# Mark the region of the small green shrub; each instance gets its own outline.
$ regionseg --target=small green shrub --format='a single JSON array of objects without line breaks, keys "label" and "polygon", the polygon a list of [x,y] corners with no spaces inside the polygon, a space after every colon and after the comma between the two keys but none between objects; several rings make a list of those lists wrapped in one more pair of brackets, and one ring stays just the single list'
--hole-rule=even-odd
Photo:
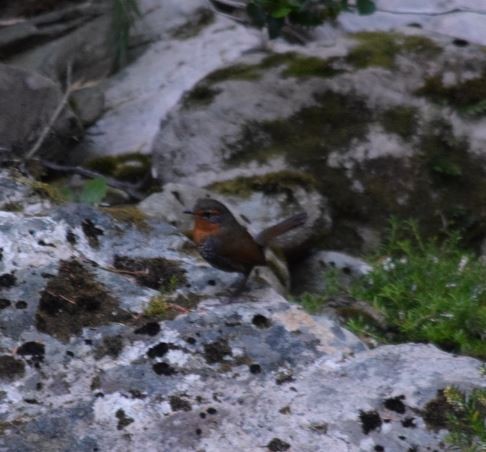
[{"label": "small green shrub", "polygon": [[[375,336],[383,341],[399,342],[412,341],[433,343],[446,350],[486,358],[486,265],[473,255],[461,249],[458,235],[451,235],[441,242],[437,240],[425,239],[421,236],[415,223],[392,221],[388,239],[373,259],[373,271],[355,281],[347,292],[356,299],[366,301],[385,316],[388,332],[375,330],[365,319],[357,318],[348,323],[349,327],[358,333]],[[322,295],[315,298],[325,302]],[[304,300],[305,304],[309,305],[309,300]]]},{"label": "small green shrub", "polygon": [[464,452],[478,452],[486,450],[486,388],[474,388],[468,396],[454,387],[447,387],[444,391],[444,395],[447,402],[451,408],[448,413],[446,426],[450,432],[446,438],[446,442]]}]

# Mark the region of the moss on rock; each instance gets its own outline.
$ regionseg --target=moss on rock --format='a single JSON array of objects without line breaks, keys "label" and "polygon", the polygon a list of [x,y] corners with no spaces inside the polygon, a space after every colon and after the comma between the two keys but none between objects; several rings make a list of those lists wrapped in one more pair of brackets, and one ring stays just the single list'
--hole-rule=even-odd
[{"label": "moss on rock", "polygon": [[297,163],[299,168],[308,168],[312,170],[322,167],[328,154],[333,151],[347,149],[353,140],[364,138],[373,119],[373,114],[358,96],[341,94],[329,91],[315,95],[315,105],[304,108],[289,118],[258,122],[249,122],[242,127],[240,138],[236,143],[232,143],[230,148],[224,151],[227,164],[231,166],[254,160],[265,161],[276,155],[284,155],[290,164]]},{"label": "moss on rock", "polygon": [[438,103],[449,105],[462,113],[478,115],[486,115],[486,71],[481,76],[467,80],[451,86],[445,86],[440,74],[435,75],[425,79],[424,85],[415,93]]},{"label": "moss on rock", "polygon": [[140,180],[150,173],[151,163],[150,156],[134,152],[113,156],[104,156],[93,159],[86,163],[86,167],[93,170],[120,180],[135,182]]},{"label": "moss on rock", "polygon": [[418,112],[416,108],[407,106],[396,106],[398,107],[391,108],[384,111],[381,117],[381,122],[386,132],[396,134],[405,140],[409,140],[413,138],[417,132],[418,120]]},{"label": "moss on rock", "polygon": [[352,36],[359,42],[348,54],[346,61],[353,66],[360,69],[372,66],[377,66],[392,70],[395,65],[395,59],[398,54],[412,54],[429,58],[436,56],[442,52],[441,48],[432,40],[423,36],[413,35],[403,35],[395,33],[385,32],[359,32]]},{"label": "moss on rock", "polygon": [[313,176],[303,172],[291,171],[287,170],[283,171],[248,177],[239,177],[234,179],[214,183],[208,187],[211,190],[226,195],[231,195],[248,196],[255,191],[259,191],[267,194],[287,192],[292,190],[295,186],[299,186],[307,190],[315,188],[317,184]]}]

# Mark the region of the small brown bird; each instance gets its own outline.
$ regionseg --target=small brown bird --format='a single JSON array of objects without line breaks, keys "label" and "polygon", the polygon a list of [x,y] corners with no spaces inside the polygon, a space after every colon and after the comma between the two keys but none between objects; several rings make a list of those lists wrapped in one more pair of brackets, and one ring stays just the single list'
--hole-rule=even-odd
[{"label": "small brown bird", "polygon": [[264,249],[274,238],[304,224],[307,218],[307,214],[303,212],[295,215],[275,225],[265,229],[254,238],[250,234],[234,217],[230,211],[220,202],[209,198],[198,200],[192,210],[183,212],[194,216],[193,239],[198,246],[200,253],[205,260],[218,269],[228,272],[237,272],[243,274],[243,278],[236,288],[236,292],[242,291],[251,272],[254,267],[266,264]]}]

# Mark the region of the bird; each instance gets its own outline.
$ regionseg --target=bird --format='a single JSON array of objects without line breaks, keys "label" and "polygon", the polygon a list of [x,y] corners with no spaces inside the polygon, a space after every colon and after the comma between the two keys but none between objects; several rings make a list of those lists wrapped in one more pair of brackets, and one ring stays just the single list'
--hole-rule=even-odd
[{"label": "bird", "polygon": [[302,212],[292,216],[285,220],[267,228],[254,237],[235,218],[228,208],[220,202],[211,198],[203,198],[197,200],[192,210],[187,210],[183,212],[194,216],[194,224],[192,232],[192,237],[197,246],[202,257],[214,267],[223,271],[240,273],[244,276],[235,288],[234,294],[240,293],[244,288],[253,267],[267,265],[264,251],[273,239],[291,230],[303,225],[307,219],[307,214]]}]

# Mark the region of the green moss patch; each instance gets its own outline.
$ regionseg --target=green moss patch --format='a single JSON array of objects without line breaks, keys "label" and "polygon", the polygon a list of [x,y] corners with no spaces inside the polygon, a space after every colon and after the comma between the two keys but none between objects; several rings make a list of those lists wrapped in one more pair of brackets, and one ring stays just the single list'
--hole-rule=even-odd
[{"label": "green moss patch", "polygon": [[230,80],[237,80],[250,81],[259,80],[263,75],[258,65],[244,64],[236,64],[215,71],[211,73],[204,79],[205,83],[209,85]]},{"label": "green moss patch", "polygon": [[263,175],[259,175],[250,177],[240,177],[230,180],[215,183],[209,186],[209,189],[222,194],[229,195],[249,196],[252,192],[259,191],[267,194],[289,192],[296,186],[300,186],[307,190],[315,188],[317,184],[314,178],[310,175],[302,172],[292,171],[281,171]]},{"label": "green moss patch", "polygon": [[36,316],[36,325],[39,331],[53,336],[62,341],[67,342],[71,336],[80,334],[84,327],[92,327],[107,324],[113,322],[125,322],[131,318],[130,314],[118,308],[118,303],[82,264],[73,259],[68,261],[61,261],[57,275],[49,281],[46,287],[42,292]]},{"label": "green moss patch", "polygon": [[326,78],[335,76],[345,71],[337,67],[338,63],[343,59],[335,57],[324,59],[312,56],[308,56],[292,52],[286,53],[275,53],[265,57],[258,66],[262,69],[267,69],[280,66],[286,66],[281,75],[288,77],[319,77]]},{"label": "green moss patch", "polygon": [[395,66],[395,59],[398,54],[412,54],[416,56],[421,56],[429,58],[439,55],[442,50],[438,45],[428,38],[421,36],[408,36],[386,32],[360,32],[352,35],[358,42],[357,46],[352,48],[345,60],[353,66],[360,69],[372,66],[376,66],[391,69]]},{"label": "green moss patch", "polygon": [[203,81],[195,86],[192,90],[185,94],[182,100],[182,108],[187,109],[193,107],[201,107],[209,105],[213,102],[214,99],[221,91],[218,89],[213,88],[209,86]]},{"label": "green moss patch", "polygon": [[470,114],[476,116],[482,116],[486,115],[486,72],[479,77],[464,81],[455,85],[444,86],[441,75],[435,75],[426,79],[424,85],[415,93],[429,99],[437,103],[448,105],[465,114]]},{"label": "green moss patch", "polygon": [[327,91],[315,96],[316,105],[302,109],[291,117],[279,120],[256,122],[249,122],[242,127],[240,139],[225,151],[226,162],[230,165],[235,165],[254,160],[265,161],[276,155],[281,155],[285,156],[289,164],[297,164],[299,168],[308,167],[311,171],[317,167],[322,168],[323,161],[330,152],[337,150],[346,150],[354,139],[361,139],[365,137],[368,131],[370,123],[373,119],[373,115],[362,100],[355,96],[341,94],[331,91]]},{"label": "green moss patch", "polygon": [[383,127],[386,132],[395,134],[406,140],[411,140],[417,131],[418,121],[418,113],[415,108],[406,106],[397,106],[383,112],[381,120]]},{"label": "green moss patch", "polygon": [[139,181],[147,176],[150,172],[151,165],[150,156],[137,153],[127,153],[122,155],[100,157],[93,159],[86,163],[87,168],[117,179],[132,182]]}]

